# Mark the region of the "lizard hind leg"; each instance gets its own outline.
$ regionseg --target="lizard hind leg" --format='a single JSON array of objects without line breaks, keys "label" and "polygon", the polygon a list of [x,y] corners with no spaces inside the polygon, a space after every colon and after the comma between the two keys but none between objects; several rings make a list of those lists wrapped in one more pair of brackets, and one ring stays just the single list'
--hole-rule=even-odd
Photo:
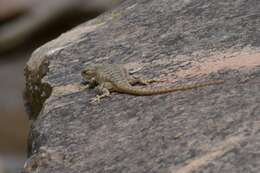
[{"label": "lizard hind leg", "polygon": [[128,82],[130,85],[140,84],[142,85],[146,85],[150,82],[147,82],[147,80],[145,80],[139,76],[135,75],[132,75],[133,73],[130,74],[128,70],[125,68],[122,69],[122,74],[125,80],[126,78]]},{"label": "lizard hind leg", "polygon": [[142,77],[134,75],[130,76],[128,76],[128,80],[131,85],[139,84],[143,85],[147,85],[151,83],[158,82],[162,82],[161,80],[157,79],[145,79]]}]

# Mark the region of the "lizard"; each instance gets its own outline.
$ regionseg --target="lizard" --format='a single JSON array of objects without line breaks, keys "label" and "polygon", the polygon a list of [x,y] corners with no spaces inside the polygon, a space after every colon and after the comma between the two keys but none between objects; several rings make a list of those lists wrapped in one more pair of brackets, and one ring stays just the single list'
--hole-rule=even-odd
[{"label": "lizard", "polygon": [[154,95],[172,92],[181,91],[212,85],[221,84],[225,82],[222,80],[217,80],[203,83],[199,83],[193,84],[174,87],[147,88],[132,86],[137,83],[147,85],[148,83],[157,82],[157,80],[152,79],[148,80],[138,77],[130,75],[127,69],[121,64],[116,64],[103,63],[99,64],[90,64],[86,66],[82,71],[81,69],[81,75],[85,81],[87,81],[89,85],[89,88],[94,87],[96,88],[99,94],[91,102],[99,102],[101,98],[110,96],[110,92],[117,92],[122,93],[139,96],[143,96]]}]

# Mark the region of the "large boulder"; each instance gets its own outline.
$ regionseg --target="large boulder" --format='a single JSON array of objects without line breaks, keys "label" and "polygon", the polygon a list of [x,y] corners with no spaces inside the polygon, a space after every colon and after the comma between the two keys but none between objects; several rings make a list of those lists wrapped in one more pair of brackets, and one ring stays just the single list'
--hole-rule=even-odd
[{"label": "large boulder", "polygon": [[[25,72],[27,82],[25,94],[26,105],[33,121],[30,134],[29,157],[25,165],[24,172],[55,173],[191,173],[197,172],[226,173],[258,173],[260,169],[260,60],[260,1],[254,0],[165,0],[125,0],[122,4],[100,16],[77,27],[36,50],[27,64]],[[166,83],[155,83],[153,87],[182,85],[215,80],[225,80],[224,84],[197,89],[153,96],[134,96],[126,94],[112,93],[111,97],[105,98],[99,103],[91,103],[91,99],[96,95],[95,90],[87,90],[80,84],[81,80],[80,71],[86,64],[102,62],[124,64],[127,68],[135,70],[139,74],[150,78],[154,77],[163,79]]]}]

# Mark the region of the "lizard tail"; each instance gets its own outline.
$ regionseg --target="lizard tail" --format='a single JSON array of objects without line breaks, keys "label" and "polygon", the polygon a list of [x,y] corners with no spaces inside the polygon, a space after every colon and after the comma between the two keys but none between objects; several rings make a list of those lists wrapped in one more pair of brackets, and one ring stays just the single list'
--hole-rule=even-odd
[{"label": "lizard tail", "polygon": [[166,88],[146,88],[134,87],[130,85],[127,86],[123,85],[118,85],[117,88],[118,92],[126,93],[134,95],[142,96],[151,95],[155,95],[165,93],[180,91],[188,90],[197,88],[204,87],[211,85],[216,85],[224,83],[224,81],[222,80],[216,80],[218,81],[213,81],[202,83],[193,84],[181,86]]}]

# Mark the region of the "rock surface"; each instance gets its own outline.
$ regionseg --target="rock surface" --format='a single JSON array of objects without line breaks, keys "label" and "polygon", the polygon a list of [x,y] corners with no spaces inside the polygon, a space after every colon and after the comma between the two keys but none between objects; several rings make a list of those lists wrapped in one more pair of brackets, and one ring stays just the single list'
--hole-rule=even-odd
[{"label": "rock surface", "polygon": [[[25,97],[30,115],[34,120],[30,136],[30,157],[25,165],[24,172],[57,173],[171,173],[234,173],[243,172],[258,173],[260,169],[260,50],[260,2],[256,0],[166,0],[162,1],[154,0],[125,0],[120,6],[64,34],[36,50],[27,64],[25,76],[27,81]],[[225,80],[225,84],[193,90],[153,96],[138,97],[125,94],[113,93],[111,97],[103,99],[100,104],[91,104],[90,99],[96,95],[95,90],[84,90],[80,84],[81,80],[80,71],[86,64],[102,62],[126,64],[129,69],[140,69],[137,73],[150,77],[158,77],[165,79],[168,83],[161,83],[154,87],[168,85],[172,86],[182,84],[221,79]]]}]

